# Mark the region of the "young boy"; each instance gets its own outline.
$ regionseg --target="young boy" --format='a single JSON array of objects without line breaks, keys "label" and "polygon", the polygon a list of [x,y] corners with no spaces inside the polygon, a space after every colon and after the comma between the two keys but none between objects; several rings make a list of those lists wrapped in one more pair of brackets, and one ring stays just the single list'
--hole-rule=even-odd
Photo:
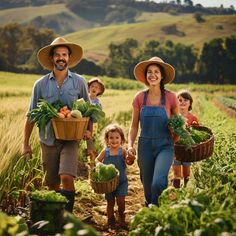
[{"label": "young boy", "polygon": [[[199,125],[199,123],[198,119],[195,115],[190,112],[192,109],[193,98],[189,92],[185,90],[183,90],[179,92],[178,91],[177,96],[179,104],[179,110],[181,115],[185,118],[187,123],[185,124],[188,126],[195,125]],[[190,172],[191,162],[182,162],[175,159],[174,158],[173,167],[172,165],[174,175],[173,184],[174,188],[179,188],[180,186],[181,177],[183,176],[184,180],[184,186],[186,186],[188,181],[189,181]]]},{"label": "young boy", "polygon": [[[105,89],[105,87],[101,80],[97,77],[94,77],[89,80],[88,85],[89,96],[92,104],[98,104],[102,109],[102,105],[98,97],[99,96],[100,96],[104,93]],[[97,154],[94,146],[94,142],[93,139],[89,139],[91,140],[87,140],[87,153],[86,153],[90,158],[90,166],[93,167],[95,166],[95,159]],[[97,129],[97,123],[93,124],[93,134],[95,134]]]}]

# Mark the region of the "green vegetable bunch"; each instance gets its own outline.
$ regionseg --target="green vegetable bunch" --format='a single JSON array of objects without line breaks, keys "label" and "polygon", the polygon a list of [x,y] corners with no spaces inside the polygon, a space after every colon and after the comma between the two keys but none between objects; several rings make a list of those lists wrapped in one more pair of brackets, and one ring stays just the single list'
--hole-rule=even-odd
[{"label": "green vegetable bunch", "polygon": [[32,193],[31,198],[34,200],[48,201],[51,202],[68,202],[67,198],[66,197],[61,195],[61,194],[54,191],[40,190],[42,191],[37,190],[33,192]]},{"label": "green vegetable bunch", "polygon": [[109,164],[107,165],[102,163],[98,163],[91,173],[91,178],[93,181],[100,182],[105,182],[110,180],[114,178],[118,173],[118,171],[113,164]]},{"label": "green vegetable bunch", "polygon": [[78,99],[73,102],[73,106],[72,109],[75,110],[79,110],[81,112],[83,117],[90,117],[93,122],[95,123],[99,121],[101,119],[105,117],[105,113],[102,111],[101,107],[97,104],[91,104],[89,101],[85,102],[83,98],[79,99]]},{"label": "green vegetable bunch", "polygon": [[180,136],[180,139],[184,140],[184,144],[186,147],[186,149],[191,149],[192,147],[195,143],[191,136],[191,135],[185,127],[185,120],[182,116],[178,115],[175,115],[171,117],[168,122],[168,125],[173,132],[179,136]]},{"label": "green vegetable bunch", "polygon": [[207,140],[211,137],[211,134],[206,131],[202,130],[198,130],[193,126],[191,127],[188,128],[188,129],[190,133],[192,138],[196,144],[203,142]]},{"label": "green vegetable bunch", "polygon": [[41,98],[37,105],[38,106],[29,113],[29,117],[32,122],[35,122],[40,131],[43,130],[46,136],[46,127],[48,123],[53,117],[57,117],[58,116],[57,111],[57,109],[55,108],[46,101],[42,99]]}]

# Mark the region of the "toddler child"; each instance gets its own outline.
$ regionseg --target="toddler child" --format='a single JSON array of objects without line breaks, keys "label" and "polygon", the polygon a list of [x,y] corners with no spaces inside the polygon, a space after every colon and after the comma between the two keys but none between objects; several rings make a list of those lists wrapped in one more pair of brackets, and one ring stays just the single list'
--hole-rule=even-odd
[{"label": "toddler child", "polygon": [[105,143],[105,147],[96,158],[96,162],[102,162],[105,164],[114,164],[119,171],[119,183],[117,189],[113,192],[105,194],[105,198],[107,201],[107,207],[108,227],[114,229],[116,222],[114,214],[115,199],[118,207],[118,219],[119,227],[123,228],[127,227],[125,220],[125,198],[128,194],[128,181],[126,173],[126,164],[133,164],[134,160],[134,157],[128,156],[126,150],[123,146],[125,142],[124,132],[119,126],[115,124],[110,124],[105,129],[104,139]]},{"label": "toddler child", "polygon": [[[105,89],[105,87],[102,81],[97,77],[94,77],[90,79],[88,83],[88,88],[90,100],[92,104],[98,104],[102,109],[102,105],[98,97],[99,96],[100,96],[104,93]],[[92,136],[92,139],[87,140],[87,148],[86,155],[90,157],[90,166],[94,168],[96,155],[97,154],[94,146],[94,141]],[[97,123],[94,123],[93,126],[93,137],[96,132],[97,128]]]}]

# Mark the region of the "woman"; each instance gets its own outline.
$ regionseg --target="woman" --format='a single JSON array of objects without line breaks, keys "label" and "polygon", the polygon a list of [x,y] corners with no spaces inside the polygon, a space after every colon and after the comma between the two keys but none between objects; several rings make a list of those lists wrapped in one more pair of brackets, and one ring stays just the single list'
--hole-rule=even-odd
[{"label": "woman", "polygon": [[137,80],[145,84],[149,89],[137,93],[133,101],[133,109],[131,126],[130,126],[128,138],[128,155],[132,156],[136,155],[136,150],[134,147],[134,143],[138,133],[139,122],[140,124],[141,130],[138,142],[138,163],[140,170],[140,176],[144,189],[145,201],[146,207],[150,204],[154,204],[158,205],[158,198],[164,189],[166,189],[168,185],[168,173],[173,161],[174,151],[174,141],[177,137],[172,136],[167,124],[170,116],[178,113],[177,99],[175,94],[165,89],[164,85],[171,82],[174,78],[175,72],[174,68],[170,64],[166,63],[159,57],[154,57],[146,61],[143,61],[137,64],[134,69],[134,75]]}]

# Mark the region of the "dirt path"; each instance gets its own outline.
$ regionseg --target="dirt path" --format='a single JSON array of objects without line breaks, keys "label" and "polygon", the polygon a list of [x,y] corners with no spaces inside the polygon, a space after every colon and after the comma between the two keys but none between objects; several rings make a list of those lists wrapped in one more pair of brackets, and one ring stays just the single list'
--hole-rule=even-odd
[{"label": "dirt path", "polygon": [[[81,219],[86,223],[93,226],[97,231],[101,233],[102,236],[115,235],[121,233],[126,235],[128,231],[118,229],[114,230],[107,230],[106,204],[106,200],[101,196],[100,200],[92,201],[77,201],[75,204],[75,209],[74,214]],[[127,174],[129,183],[128,194],[126,201],[126,222],[130,222],[131,219],[144,205],[143,191],[139,175],[139,170],[136,162],[131,166],[127,166]],[[115,205],[115,211],[117,208]]]}]

